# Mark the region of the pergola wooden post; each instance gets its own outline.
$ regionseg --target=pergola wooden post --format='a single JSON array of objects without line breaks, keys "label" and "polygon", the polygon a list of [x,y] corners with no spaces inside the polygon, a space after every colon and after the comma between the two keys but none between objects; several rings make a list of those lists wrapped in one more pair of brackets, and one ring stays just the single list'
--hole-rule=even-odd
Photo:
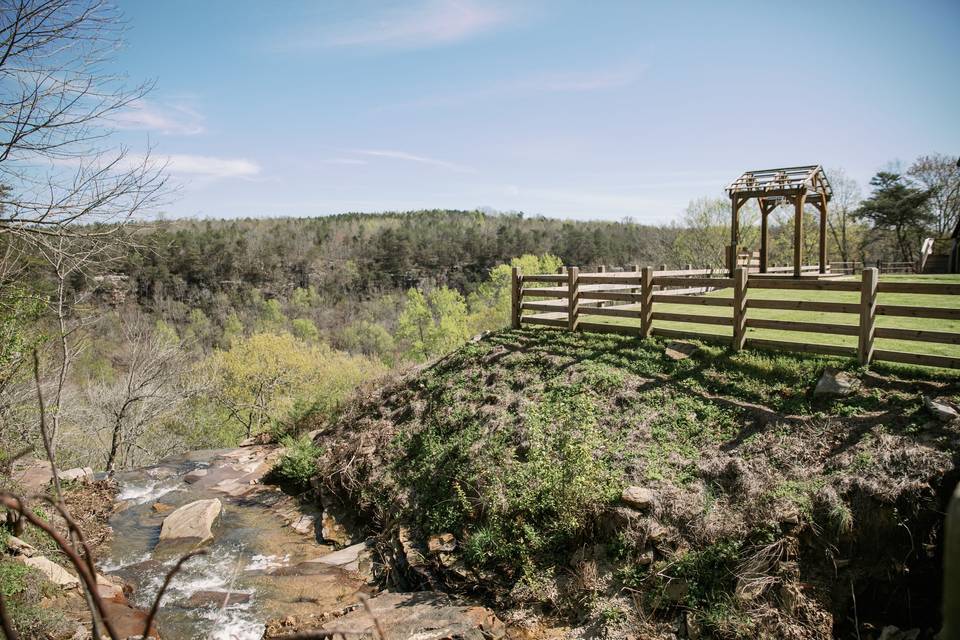
[{"label": "pergola wooden post", "polygon": [[768,217],[781,204],[794,205],[794,277],[801,276],[803,257],[803,207],[808,203],[814,206],[820,214],[819,227],[819,253],[818,257],[819,273],[826,273],[827,265],[826,239],[827,235],[827,204],[832,196],[832,190],[821,165],[804,166],[745,172],[727,188],[732,207],[731,228],[731,242],[728,255],[728,266],[732,275],[737,266],[740,233],[739,218],[740,209],[751,198],[757,198],[761,214],[760,262],[759,269],[761,273],[767,273],[769,256]]}]

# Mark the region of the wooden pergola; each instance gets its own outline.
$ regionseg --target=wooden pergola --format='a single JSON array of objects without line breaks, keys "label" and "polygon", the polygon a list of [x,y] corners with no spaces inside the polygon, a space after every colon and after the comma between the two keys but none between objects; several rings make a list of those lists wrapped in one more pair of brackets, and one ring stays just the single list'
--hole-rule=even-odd
[{"label": "wooden pergola", "polygon": [[804,166],[750,171],[744,173],[727,187],[727,191],[731,199],[732,207],[731,242],[728,261],[731,271],[736,268],[738,252],[739,214],[741,207],[752,198],[757,198],[761,213],[760,273],[766,273],[768,262],[768,215],[781,205],[792,204],[795,209],[794,234],[794,277],[800,277],[803,258],[803,208],[806,203],[813,205],[820,212],[819,239],[819,273],[826,273],[826,257],[827,205],[832,196],[832,190],[821,165]]}]

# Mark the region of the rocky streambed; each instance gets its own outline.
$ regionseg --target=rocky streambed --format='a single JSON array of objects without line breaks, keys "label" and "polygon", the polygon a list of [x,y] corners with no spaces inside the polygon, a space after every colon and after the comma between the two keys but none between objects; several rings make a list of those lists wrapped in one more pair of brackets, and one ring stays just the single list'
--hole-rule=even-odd
[{"label": "rocky streambed", "polygon": [[322,511],[262,481],[280,451],[276,447],[261,445],[230,450],[198,451],[147,468],[118,475],[120,490],[110,524],[114,532],[110,543],[99,559],[100,570],[132,587],[127,599],[135,606],[148,610],[167,574],[186,550],[203,547],[205,554],[190,559],[171,582],[156,620],[160,638],[175,640],[195,638],[245,640],[302,628],[333,628],[373,636],[374,622],[369,612],[359,605],[358,595],[370,596],[370,609],[393,638],[497,637],[505,631],[491,611],[459,602],[437,593],[378,593],[370,583],[372,558],[364,541],[341,548],[323,537],[331,531],[329,518],[325,528]]}]

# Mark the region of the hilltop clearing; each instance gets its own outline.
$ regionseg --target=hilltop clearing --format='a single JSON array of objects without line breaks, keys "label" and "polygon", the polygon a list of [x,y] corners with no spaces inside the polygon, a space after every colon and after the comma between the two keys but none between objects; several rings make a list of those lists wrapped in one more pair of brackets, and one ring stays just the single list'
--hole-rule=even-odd
[{"label": "hilltop clearing", "polygon": [[[882,624],[921,629],[923,635],[937,629],[940,582],[939,538],[944,504],[959,476],[960,426],[926,408],[923,397],[954,403],[960,390],[957,379],[908,369],[861,370],[848,361],[751,352],[733,354],[703,345],[690,356],[654,340],[555,332],[505,331],[487,336],[352,403],[339,419],[323,426],[314,443],[323,449],[316,479],[324,503],[352,509],[377,540],[385,586],[471,593],[486,598],[510,621],[523,625],[542,617],[560,619],[585,633],[601,631],[611,637],[767,637],[788,638],[877,637]],[[850,395],[815,396],[814,388],[827,366],[847,371]]]}]

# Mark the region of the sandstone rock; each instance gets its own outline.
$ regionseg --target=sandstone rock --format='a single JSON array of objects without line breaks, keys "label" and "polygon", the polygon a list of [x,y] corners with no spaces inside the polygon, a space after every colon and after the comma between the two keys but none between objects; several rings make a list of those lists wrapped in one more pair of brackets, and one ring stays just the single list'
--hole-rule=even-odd
[{"label": "sandstone rock", "polygon": [[96,574],[97,586],[97,590],[100,596],[107,599],[112,600],[122,601],[125,596],[123,583],[117,578],[101,575],[103,574]]},{"label": "sandstone rock", "polygon": [[317,558],[315,562],[360,574],[363,578],[369,580],[372,576],[371,542],[361,542]]},{"label": "sandstone rock", "polygon": [[31,496],[45,494],[52,479],[52,471],[49,463],[41,460],[34,460],[24,461],[20,460],[14,463],[11,475],[13,480],[21,486],[25,496]]},{"label": "sandstone rock", "polygon": [[157,502],[152,505],[151,509],[157,513],[167,513],[173,510],[174,506],[163,503]]},{"label": "sandstone rock", "polygon": [[453,551],[456,547],[456,539],[452,533],[445,533],[438,535],[430,536],[427,543],[428,551],[434,554]]},{"label": "sandstone rock", "polygon": [[315,518],[311,515],[303,514],[290,524],[291,528],[298,533],[305,535],[313,534],[315,531]]},{"label": "sandstone rock", "polygon": [[321,536],[323,540],[333,543],[339,546],[349,546],[354,542],[348,530],[329,509],[324,509],[321,519]]},{"label": "sandstone rock", "polygon": [[7,539],[7,547],[16,554],[21,555],[26,557],[30,557],[34,555],[36,551],[35,547],[15,536],[10,535]]},{"label": "sandstone rock", "polygon": [[925,408],[935,417],[942,422],[951,422],[960,416],[960,414],[954,406],[942,400],[938,400],[925,396],[923,399]]},{"label": "sandstone rock", "polygon": [[51,582],[63,587],[70,587],[79,586],[80,582],[78,578],[59,565],[42,556],[36,556],[30,557],[22,556],[18,556],[18,560],[24,564],[38,570]]},{"label": "sandstone rock", "polygon": [[241,441],[239,445],[241,447],[249,447],[273,443],[273,438],[271,434],[267,432],[264,432]]},{"label": "sandstone rock", "polygon": [[222,510],[222,505],[219,499],[209,499],[196,501],[180,507],[168,515],[163,521],[160,534],[160,542],[167,541],[189,539],[194,539],[200,542],[204,542],[213,538],[212,528]]},{"label": "sandstone rock", "polygon": [[688,358],[699,350],[697,346],[689,343],[679,342],[671,342],[666,345],[665,351],[665,355],[671,359],[676,361],[683,360]]},{"label": "sandstone rock", "polygon": [[209,471],[203,467],[199,469],[195,469],[189,472],[183,476],[183,480],[188,484],[192,484],[198,481],[208,475]]},{"label": "sandstone rock", "polygon": [[[464,640],[499,640],[505,636],[505,626],[489,609],[458,604],[446,595],[434,592],[384,593],[369,600],[369,605],[373,615],[393,638],[415,638],[419,640],[439,640],[447,638],[456,638]],[[358,608],[324,625],[323,630],[334,630],[375,638],[373,618],[362,608]]]},{"label": "sandstone rock", "polygon": [[75,468],[64,471],[59,471],[58,474],[61,482],[78,482],[86,484],[94,481],[94,474],[92,468],[88,467],[84,467],[82,468]]},{"label": "sandstone rock", "polygon": [[815,388],[814,393],[814,397],[841,397],[848,396],[855,392],[859,386],[859,380],[853,376],[845,372],[828,367],[824,371]]},{"label": "sandstone rock", "polygon": [[627,505],[636,509],[645,509],[650,507],[653,503],[656,495],[651,490],[644,487],[636,486],[628,486],[622,491],[621,500]]},{"label": "sandstone rock", "polygon": [[[146,622],[147,613],[134,608],[125,602],[121,603],[109,599],[104,601],[106,613],[119,637],[124,638],[140,638]],[[155,626],[151,626],[148,637],[157,638],[159,637]]]}]

